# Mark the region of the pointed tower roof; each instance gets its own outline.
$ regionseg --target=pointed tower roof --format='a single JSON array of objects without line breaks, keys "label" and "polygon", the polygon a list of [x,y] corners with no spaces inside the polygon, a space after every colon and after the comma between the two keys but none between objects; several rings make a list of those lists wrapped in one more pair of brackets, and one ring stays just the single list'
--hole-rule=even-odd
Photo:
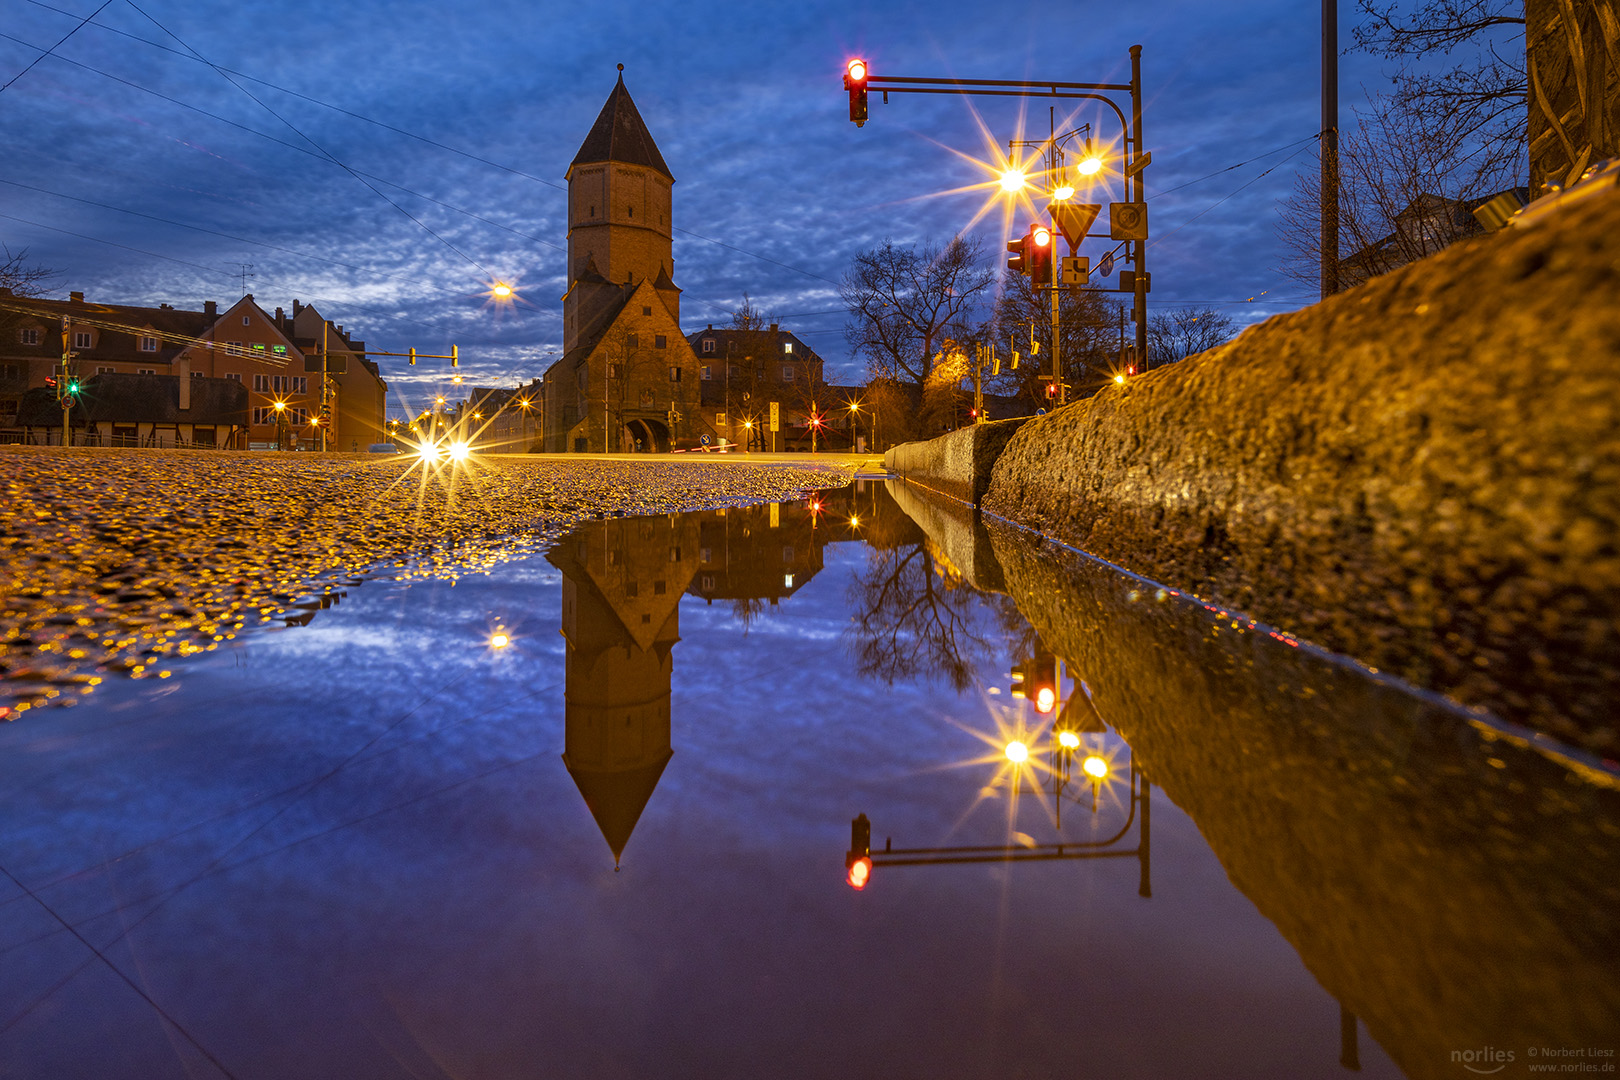
[{"label": "pointed tower roof", "polygon": [[648,764],[621,770],[582,769],[570,761],[567,754],[563,755],[565,766],[573,779],[614,856],[616,867],[642,813],[650,799],[673,752],[667,750],[660,758]]},{"label": "pointed tower roof", "polygon": [[621,64],[619,78],[594,124],[569,167],[570,174],[577,165],[610,161],[652,168],[674,181],[671,173],[642,119],[624,84]]}]

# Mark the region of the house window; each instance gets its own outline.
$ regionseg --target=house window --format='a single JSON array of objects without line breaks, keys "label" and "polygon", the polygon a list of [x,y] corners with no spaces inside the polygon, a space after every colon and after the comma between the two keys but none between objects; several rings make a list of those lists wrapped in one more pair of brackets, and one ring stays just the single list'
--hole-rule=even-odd
[{"label": "house window", "polygon": [[73,336],[73,343],[75,348],[90,348],[92,344],[92,335],[88,332],[75,332]]},{"label": "house window", "polygon": [[683,557],[682,547],[673,545],[670,549],[669,561],[673,563],[678,563],[682,561]]},{"label": "house window", "polygon": [[705,591],[713,591],[715,588],[715,578],[711,575],[702,575],[700,588]]},{"label": "house window", "polygon": [[231,341],[226,343],[226,350],[229,355],[242,355],[242,343],[237,341]]},{"label": "house window", "polygon": [[137,374],[146,375],[155,375],[156,373],[155,369],[151,368],[137,368]]},{"label": "house window", "polygon": [[636,598],[639,594],[639,583],[632,581],[625,584],[625,596],[631,598]]},{"label": "house window", "polygon": [[274,345],[271,351],[278,356],[285,356],[287,353],[287,347],[282,345]]},{"label": "house window", "polygon": [[251,325],[250,318],[249,316],[242,316],[242,325],[247,326]]},{"label": "house window", "polygon": [[17,364],[7,363],[0,366],[0,378],[7,380],[16,380],[21,378],[21,365]]},{"label": "house window", "polygon": [[795,379],[795,368],[791,365],[782,365],[782,381],[787,382],[793,382]]},{"label": "house window", "polygon": [[253,390],[256,392],[268,392],[270,389],[270,380],[269,376],[255,373],[253,377]]},{"label": "house window", "polygon": [[704,563],[708,563],[713,561],[712,554],[712,548],[700,548],[700,561]]},{"label": "house window", "polygon": [[40,333],[38,329],[24,329],[20,331],[20,343],[27,345],[38,345],[40,340]]},{"label": "house window", "polygon": [[607,366],[607,377],[611,379],[616,379],[620,377],[620,365],[615,363],[609,363]]},{"label": "house window", "polygon": [[784,354],[793,354],[793,345],[790,341],[783,344],[783,350]]},{"label": "house window", "polygon": [[715,426],[723,431],[727,428],[727,414],[724,412],[717,412],[715,419]]},{"label": "house window", "polygon": [[266,346],[261,343],[253,343],[251,347],[254,352],[261,354],[266,353]]},{"label": "house window", "polygon": [[681,381],[682,369],[678,367],[673,366],[669,368],[670,382],[677,383]]},{"label": "house window", "polygon": [[667,582],[659,580],[654,582],[654,595],[665,595],[667,591]]},{"label": "house window", "polygon": [[139,347],[140,351],[149,352],[155,352],[158,348],[158,340],[155,336],[143,335],[139,337]]},{"label": "house window", "polygon": [[702,352],[705,354],[713,354],[715,343],[713,339],[706,338],[702,340]]},{"label": "house window", "polygon": [[192,378],[203,378],[204,374],[199,371],[194,371],[190,373]]},{"label": "house window", "polygon": [[654,396],[651,389],[643,389],[640,393],[639,400],[641,408],[650,408],[653,406]]},{"label": "house window", "polygon": [[627,335],[626,341],[627,347],[633,349],[638,347],[639,343],[639,339],[638,334],[632,333]]},{"label": "house window", "polygon": [[655,348],[662,349],[667,348],[667,337],[663,335],[655,335]]},{"label": "house window", "polygon": [[241,374],[236,372],[229,372],[224,374],[224,378],[240,383],[242,380]]},{"label": "house window", "polygon": [[642,311],[644,316],[650,316],[652,313],[652,308],[649,306],[643,306]]},{"label": "house window", "polygon": [[115,373],[115,368],[108,366],[97,366],[96,371],[97,375]]},{"label": "house window", "polygon": [[712,378],[712,371],[710,365],[703,365],[700,369],[700,378],[704,381],[710,381]]},{"label": "house window", "polygon": [[795,549],[791,546],[783,546],[781,550],[782,562],[792,562],[795,556]]}]

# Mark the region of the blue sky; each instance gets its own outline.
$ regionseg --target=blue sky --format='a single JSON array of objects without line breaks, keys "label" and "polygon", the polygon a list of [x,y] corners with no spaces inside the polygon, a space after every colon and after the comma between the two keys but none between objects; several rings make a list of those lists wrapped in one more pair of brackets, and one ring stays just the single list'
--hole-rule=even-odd
[{"label": "blue sky", "polygon": [[[848,56],[866,55],[875,74],[1127,82],[1130,45],[1142,44],[1154,303],[1218,302],[1242,324],[1309,301],[1277,268],[1285,257],[1275,232],[1276,206],[1311,155],[1303,140],[1318,130],[1318,8],[1296,3],[1067,3],[1001,10],[985,4],[530,4],[481,9],[413,2],[276,5],[273,19],[247,8],[158,0],[111,0],[89,23],[0,94],[0,241],[63,273],[57,287],[110,303],[228,304],[243,292],[242,263],[253,264],[247,287],[266,309],[309,301],[378,350],[460,348],[468,382],[505,383],[539,374],[560,347],[565,238],[563,174],[624,64],[626,83],[675,176],[676,272],[687,330],[725,321],[746,292],[827,358],[830,378],[852,380],[835,285],[856,253],[890,238],[902,244],[945,239],[968,224],[984,200],[979,193],[925,197],[987,179],[957,152],[991,157],[980,123],[1003,148],[1020,124],[1017,102],[909,95],[873,99],[865,128],[850,125],[840,79]],[[0,0],[0,82],[11,80],[97,6],[68,0]],[[1380,75],[1376,60],[1347,55],[1340,70],[1346,111]],[[390,383],[413,397],[444,373],[383,360]],[[492,277],[518,281],[525,302],[509,312],[490,309],[482,295]],[[974,227],[995,259],[1004,235],[998,212]],[[1027,106],[1029,131],[1046,132],[1046,103]],[[1178,187],[1282,146],[1288,149],[1198,183]],[[238,76],[244,91],[187,50]],[[345,114],[317,101],[396,127],[421,139]],[[365,174],[398,210],[348,170]]]}]

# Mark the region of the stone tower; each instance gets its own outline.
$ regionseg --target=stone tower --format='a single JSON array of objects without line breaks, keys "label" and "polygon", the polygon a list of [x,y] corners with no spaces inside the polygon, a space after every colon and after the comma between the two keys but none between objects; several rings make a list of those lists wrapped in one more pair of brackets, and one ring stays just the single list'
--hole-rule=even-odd
[{"label": "stone tower", "polygon": [[671,174],[624,84],[621,64],[619,79],[568,169],[568,290],[564,297],[565,354],[596,337],[633,286],[650,281],[674,322],[679,323],[679,291],[673,283]]}]

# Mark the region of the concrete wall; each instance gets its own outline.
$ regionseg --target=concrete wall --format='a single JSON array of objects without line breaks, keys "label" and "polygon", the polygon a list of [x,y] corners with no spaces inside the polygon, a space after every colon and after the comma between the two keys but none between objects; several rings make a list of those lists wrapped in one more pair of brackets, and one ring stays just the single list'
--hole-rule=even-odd
[{"label": "concrete wall", "polygon": [[1619,750],[1613,700],[1620,679],[1620,195],[1612,188],[1529,225],[1470,240],[1319,304],[1251,328],[1226,345],[1023,425],[995,465],[984,508],[1038,528],[1152,577],[1201,594],[1421,684],[1612,755]]},{"label": "concrete wall", "polygon": [[974,505],[979,504],[988,486],[993,465],[1007,443],[1028,418],[1018,418],[970,426],[925,442],[899,444],[887,451],[883,461],[887,470],[930,489]]},{"label": "concrete wall", "polygon": [[[1086,681],[1097,712],[1127,740],[1143,773],[1191,818],[1232,882],[1276,926],[1324,988],[1364,1022],[1368,1031],[1410,1078],[1467,1076],[1451,1054],[1486,1046],[1515,1049],[1519,1061],[1504,1076],[1523,1076],[1525,1046],[1610,1046],[1620,1010],[1620,985],[1613,976],[1620,926],[1619,792],[1612,781],[1592,784],[1557,760],[1475,729],[1470,720],[1174,597],[987,518],[989,540],[1011,597],[1073,679]],[[1162,892],[1176,887],[1162,869],[1156,878]]]}]

